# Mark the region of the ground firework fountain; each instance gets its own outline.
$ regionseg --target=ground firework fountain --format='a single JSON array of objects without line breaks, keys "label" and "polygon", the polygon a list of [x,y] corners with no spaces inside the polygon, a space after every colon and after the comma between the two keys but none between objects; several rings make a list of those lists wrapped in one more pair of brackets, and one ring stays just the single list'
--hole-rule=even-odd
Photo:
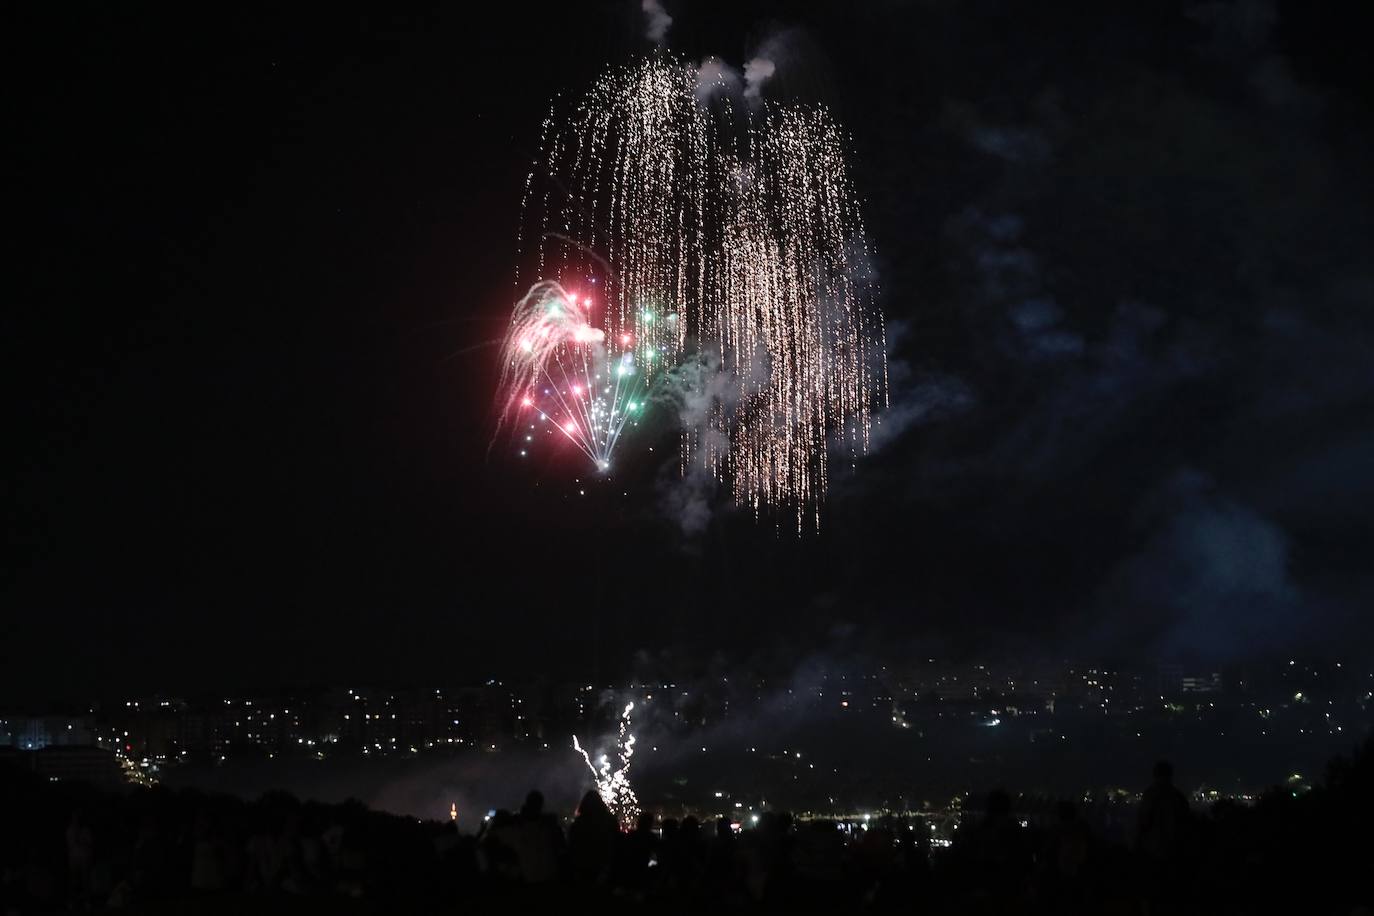
[{"label": "ground firework fountain", "polygon": [[577,737],[573,736],[573,747],[581,756],[592,775],[598,793],[624,829],[632,828],[640,810],[638,800],[629,781],[629,769],[636,739],[631,731],[631,712],[635,704],[628,702],[621,714],[616,744],[616,765],[612,765],[609,755],[603,753],[594,764],[589,754],[581,745]]}]

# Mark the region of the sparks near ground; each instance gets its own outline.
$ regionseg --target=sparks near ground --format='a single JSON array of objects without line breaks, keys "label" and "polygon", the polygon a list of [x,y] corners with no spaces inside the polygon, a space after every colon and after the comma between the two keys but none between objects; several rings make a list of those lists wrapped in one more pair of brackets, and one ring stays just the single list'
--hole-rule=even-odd
[{"label": "sparks near ground", "polygon": [[[567,116],[546,119],[539,157],[527,181],[522,234],[539,280],[516,306],[506,347],[503,383],[507,423],[517,406],[543,411],[604,471],[632,408],[619,402],[619,372],[626,366],[643,375],[691,361],[712,367],[713,377],[679,397],[711,403],[682,423],[681,468],[702,467],[730,485],[736,502],[755,510],[785,508],[800,526],[817,515],[827,485],[831,446],[841,445],[854,454],[867,448],[871,416],[887,397],[884,334],[864,227],[847,168],[843,133],[823,108],[734,103],[727,97],[713,97],[696,68],[657,56],[604,75]],[[596,326],[579,305],[566,306],[573,279],[598,287]],[[572,385],[584,384],[604,401],[582,401]]]},{"label": "sparks near ground", "polygon": [[631,715],[634,705],[632,701],[624,707],[620,719],[617,740],[617,766],[613,768],[608,755],[602,754],[594,765],[588,752],[581,746],[577,737],[573,736],[573,747],[581,756],[593,777],[596,789],[602,800],[619,821],[623,829],[632,829],[640,811],[638,799],[629,781],[629,769],[636,739],[630,731]]}]

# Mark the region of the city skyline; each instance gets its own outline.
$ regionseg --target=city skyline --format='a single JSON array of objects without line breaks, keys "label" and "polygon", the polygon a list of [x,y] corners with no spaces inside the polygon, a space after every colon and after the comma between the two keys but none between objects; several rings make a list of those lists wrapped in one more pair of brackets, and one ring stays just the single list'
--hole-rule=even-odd
[{"label": "city skyline", "polygon": [[572,804],[582,783],[571,739],[576,734],[597,755],[611,748],[619,710],[632,703],[637,741],[635,787],[646,810],[756,811],[762,801],[836,818],[855,810],[907,810],[1004,783],[1036,796],[1134,792],[1142,754],[1166,753],[1184,763],[1185,783],[1203,805],[1224,797],[1249,803],[1275,784],[1305,791],[1324,770],[1327,760],[1356,746],[1374,714],[1374,671],[1343,663],[1295,659],[1213,671],[1167,663],[1122,670],[1087,664],[990,665],[919,659],[902,666],[808,668],[778,679],[749,674],[599,685],[545,680],[409,687],[352,686],[203,697],[143,696],[94,706],[71,714],[26,715],[0,709],[0,757],[67,778],[193,787],[250,796],[285,787],[304,798],[338,802],[351,795],[392,813],[436,819],[448,805],[499,807],[522,779],[536,781],[560,804]]}]

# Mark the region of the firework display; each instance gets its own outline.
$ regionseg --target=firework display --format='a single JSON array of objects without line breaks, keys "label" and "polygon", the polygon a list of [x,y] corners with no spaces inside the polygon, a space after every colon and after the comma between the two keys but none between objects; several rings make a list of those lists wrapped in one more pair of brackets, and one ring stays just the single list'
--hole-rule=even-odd
[{"label": "firework display", "polygon": [[[633,423],[653,384],[679,386],[658,400],[694,406],[681,411],[681,469],[704,468],[730,487],[736,502],[758,513],[771,507],[793,513],[798,526],[817,521],[835,447],[857,454],[867,447],[871,418],[887,397],[884,334],[864,227],[847,168],[844,135],[824,108],[736,102],[726,94],[713,94],[697,69],[660,55],[605,74],[567,115],[549,115],[525,195],[522,246],[538,281],[517,304],[505,345],[501,404],[506,423],[535,411],[522,433],[554,423],[604,472],[626,423]],[[710,366],[710,373],[664,372],[683,365]]]},{"label": "firework display", "polygon": [[507,340],[501,387],[507,394],[501,417],[519,417],[526,422],[520,431],[525,443],[532,443],[536,434],[556,434],[572,442],[603,472],[610,470],[610,458],[626,425],[642,410],[644,391],[628,336],[622,335],[619,349],[607,342],[603,331],[593,327],[589,317],[595,306],[593,295],[570,292],[554,281],[539,282],[516,304]]},{"label": "firework display", "polygon": [[602,754],[594,765],[590,756],[574,734],[573,747],[581,756],[593,777],[597,792],[624,829],[631,829],[640,812],[638,800],[629,781],[629,769],[636,739],[630,730],[631,720],[630,715],[634,705],[632,701],[626,705],[621,714],[617,739],[617,766],[613,768],[609,756]]}]

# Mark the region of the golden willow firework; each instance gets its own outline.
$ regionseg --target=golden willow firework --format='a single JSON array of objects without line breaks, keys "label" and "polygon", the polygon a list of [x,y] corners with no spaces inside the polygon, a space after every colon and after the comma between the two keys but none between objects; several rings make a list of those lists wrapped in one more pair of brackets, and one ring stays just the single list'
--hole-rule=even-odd
[{"label": "golden willow firework", "polygon": [[[709,372],[682,372],[659,377],[689,386],[671,393],[683,408],[681,468],[703,467],[732,487],[736,502],[759,512],[772,506],[794,512],[798,526],[817,520],[836,444],[856,455],[867,447],[871,418],[887,397],[884,335],[864,227],[846,163],[845,136],[824,108],[736,103],[689,66],[659,56],[606,74],[566,116],[546,119],[539,157],[527,183],[521,234],[539,280],[599,288],[598,332],[647,377],[674,367],[709,367]],[[534,387],[524,371],[519,309],[506,346],[508,411]]]}]

